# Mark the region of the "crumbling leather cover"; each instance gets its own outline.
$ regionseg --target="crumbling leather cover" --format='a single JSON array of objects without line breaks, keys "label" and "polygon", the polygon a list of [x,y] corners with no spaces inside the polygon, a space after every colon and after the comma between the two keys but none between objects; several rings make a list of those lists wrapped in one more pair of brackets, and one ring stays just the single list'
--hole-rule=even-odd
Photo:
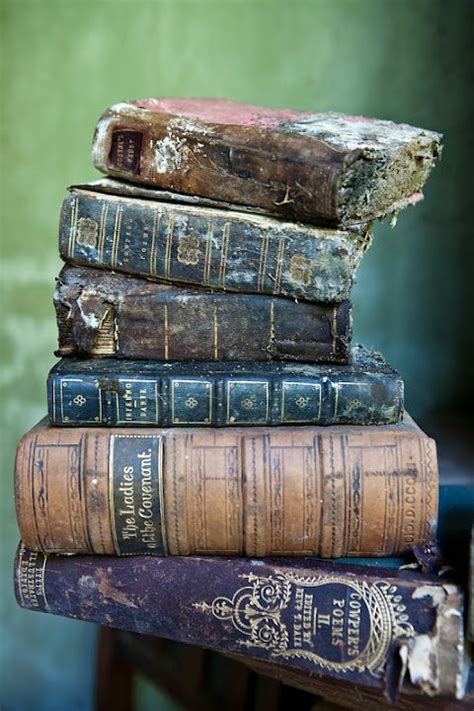
[{"label": "crumbling leather cover", "polygon": [[338,303],[298,302],[282,297],[262,295],[214,292],[207,289],[181,288],[99,270],[66,265],[59,275],[54,299],[58,323],[60,356],[85,355],[138,359],[180,360],[291,360],[307,362],[328,361],[346,363],[350,358],[351,335],[351,310],[349,301]]},{"label": "crumbling leather cover", "polygon": [[25,436],[18,445],[15,476],[17,513],[22,539],[29,548],[43,551],[123,554],[188,555],[212,554],[260,556],[274,555],[379,556],[398,554],[429,543],[434,536],[438,501],[438,475],[435,445],[406,414],[404,422],[388,426],[361,426],[246,428],[59,428],[42,421]]},{"label": "crumbling leather cover", "polygon": [[95,166],[104,173],[165,189],[260,208],[289,219],[316,223],[353,224],[394,212],[421,198],[420,192],[440,152],[441,134],[401,124],[360,117],[305,112],[259,107],[218,99],[151,98],[112,105],[98,121],[93,143],[93,158]]},{"label": "crumbling leather cover", "polygon": [[[136,186],[134,198],[126,194],[100,192],[100,183],[70,188],[70,195],[63,202],[59,232],[59,250],[63,260],[77,265],[103,268],[171,283],[196,285],[223,291],[272,294],[314,301],[335,302],[348,298],[356,269],[371,239],[371,228],[366,226],[344,231],[286,222],[269,217],[236,210],[218,209],[202,205],[161,199],[158,190],[155,199],[150,199],[149,192]],[[109,181],[117,187],[117,181]]]}]

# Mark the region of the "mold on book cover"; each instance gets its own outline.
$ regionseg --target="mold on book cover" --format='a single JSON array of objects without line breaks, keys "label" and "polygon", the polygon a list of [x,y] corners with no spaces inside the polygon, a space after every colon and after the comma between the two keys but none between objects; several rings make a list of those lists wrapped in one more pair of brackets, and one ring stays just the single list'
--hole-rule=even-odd
[{"label": "mold on book cover", "polygon": [[[390,214],[421,198],[420,192],[441,151],[441,135],[434,132],[388,121],[360,117],[269,109],[213,99],[168,99],[164,98],[116,104],[106,111],[98,122],[93,145],[93,154],[96,167],[108,174],[137,182],[239,204],[255,206],[292,219],[330,224],[351,224]],[[125,130],[141,135],[141,154],[135,147],[129,148],[131,168],[126,166]]]},{"label": "mold on book cover", "polygon": [[59,233],[60,253],[64,260],[76,265],[98,267],[173,283],[192,284],[223,290],[281,295],[314,301],[337,302],[348,297],[356,269],[371,240],[370,226],[341,230],[305,226],[259,215],[175,202],[152,200],[97,192],[90,189],[73,188],[71,195],[63,201]]}]

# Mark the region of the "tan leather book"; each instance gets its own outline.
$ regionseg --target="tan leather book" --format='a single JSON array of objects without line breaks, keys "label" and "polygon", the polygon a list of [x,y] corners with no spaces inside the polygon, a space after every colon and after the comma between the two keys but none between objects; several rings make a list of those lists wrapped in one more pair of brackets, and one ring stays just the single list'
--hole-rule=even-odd
[{"label": "tan leather book", "polygon": [[27,547],[45,552],[73,552],[111,554],[282,556],[286,555],[349,556],[382,556],[399,554],[429,542],[433,537],[438,505],[438,477],[435,445],[407,415],[403,422],[387,426],[312,426],[308,427],[136,429],[130,428],[60,428],[48,426],[45,420],[27,433],[18,446],[16,466],[16,493],[17,515],[22,538]]}]

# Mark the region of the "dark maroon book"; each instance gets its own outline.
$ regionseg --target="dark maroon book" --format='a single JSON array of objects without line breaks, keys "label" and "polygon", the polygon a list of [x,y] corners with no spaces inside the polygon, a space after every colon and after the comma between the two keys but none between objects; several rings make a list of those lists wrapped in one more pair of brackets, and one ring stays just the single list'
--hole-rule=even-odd
[{"label": "dark maroon book", "polygon": [[17,600],[22,607],[89,621],[136,632],[150,634],[272,662],[313,675],[326,675],[380,688],[402,684],[419,687],[431,695],[463,696],[463,663],[462,595],[458,587],[439,577],[377,565],[341,564],[312,559],[239,559],[184,557],[116,557],[43,555],[26,549],[21,544],[15,564],[15,584]]}]

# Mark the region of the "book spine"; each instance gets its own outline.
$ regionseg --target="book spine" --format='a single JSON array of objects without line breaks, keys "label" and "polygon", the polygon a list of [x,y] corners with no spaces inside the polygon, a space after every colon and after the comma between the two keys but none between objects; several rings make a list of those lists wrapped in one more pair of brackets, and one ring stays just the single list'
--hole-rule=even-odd
[{"label": "book spine", "polygon": [[59,337],[59,355],[86,354],[93,356],[114,356],[119,358],[173,361],[190,360],[288,360],[308,362],[327,361],[347,363],[350,355],[351,337],[351,303],[325,304],[313,302],[298,303],[282,297],[187,290],[85,268],[65,267],[59,278],[54,300],[57,314]]},{"label": "book spine", "polygon": [[287,669],[338,678],[380,688],[390,682],[402,686],[405,673],[409,680],[430,695],[463,696],[463,678],[462,594],[454,585],[418,576],[414,579],[377,570],[375,576],[369,569],[313,563],[306,567],[278,564],[273,561],[199,559],[113,558],[82,556],[46,556],[20,546],[15,565],[15,590],[18,603],[24,608],[56,614],[141,633],[154,635],[284,665]]},{"label": "book spine", "polygon": [[389,424],[399,421],[403,408],[403,382],[399,376],[382,373],[358,373],[351,377],[337,375],[314,377],[271,375],[213,375],[211,362],[208,375],[196,377],[170,374],[156,375],[131,375],[118,367],[108,369],[106,374],[90,372],[80,374],[67,370],[67,361],[62,361],[61,372],[52,371],[48,378],[48,406],[50,423],[62,426],[89,425],[130,426],[208,426],[308,424]]},{"label": "book spine", "polygon": [[210,127],[195,121],[190,123],[167,114],[128,105],[124,114],[113,109],[106,112],[99,121],[93,141],[93,164],[104,173],[139,183],[263,209],[272,214],[290,219],[319,224],[337,224],[339,218],[337,200],[338,189],[350,151],[339,150],[320,140],[311,140],[292,131],[276,132],[260,127],[216,124]]},{"label": "book spine", "polygon": [[269,218],[252,219],[240,213],[179,206],[164,202],[141,201],[73,190],[72,195],[64,200],[61,215],[59,241],[60,254],[65,260],[78,265],[105,268],[164,281],[210,287],[220,290],[281,295],[314,301],[337,302],[349,297],[354,271],[364,246],[370,239],[368,229],[361,235],[354,234],[353,243],[347,232],[332,232],[283,223]]},{"label": "book spine", "polygon": [[434,442],[409,425],[386,427],[323,427],[159,429],[56,428],[41,424],[24,437],[18,446],[15,477],[17,513],[21,536],[27,546],[47,552],[75,552],[124,555],[141,553],[156,555],[319,555],[324,557],[392,555],[405,552],[432,540],[437,516],[437,468]]}]

